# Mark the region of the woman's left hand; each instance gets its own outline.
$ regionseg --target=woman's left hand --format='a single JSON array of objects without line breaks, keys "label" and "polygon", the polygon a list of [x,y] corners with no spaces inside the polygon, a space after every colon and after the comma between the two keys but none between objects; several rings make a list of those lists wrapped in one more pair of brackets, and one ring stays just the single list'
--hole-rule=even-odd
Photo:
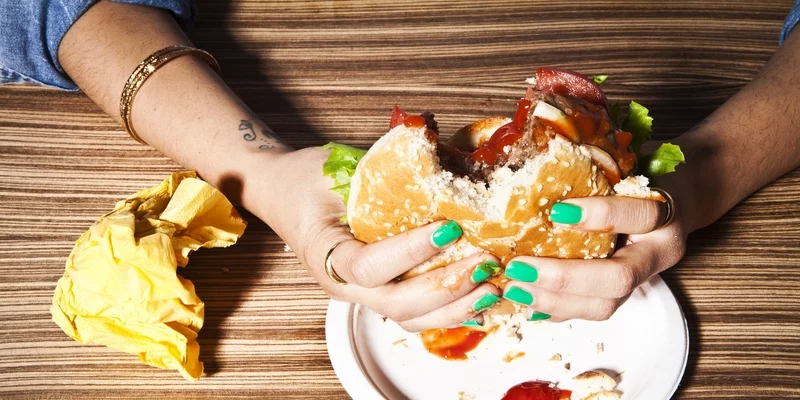
[{"label": "woman's left hand", "polygon": [[505,287],[504,298],[529,306],[527,316],[532,320],[544,320],[561,321],[570,319],[607,320],[626,301],[635,289],[655,275],[675,265],[684,256],[688,231],[685,226],[685,214],[681,214],[681,204],[676,204],[673,221],[664,227],[667,211],[666,203],[662,202],[617,196],[568,199],[555,205],[550,218],[553,223],[563,222],[572,224],[561,224],[575,230],[613,232],[627,235],[627,244],[616,251],[613,256],[605,259],[562,259],[520,256],[510,261],[506,267],[506,276],[512,279]]}]

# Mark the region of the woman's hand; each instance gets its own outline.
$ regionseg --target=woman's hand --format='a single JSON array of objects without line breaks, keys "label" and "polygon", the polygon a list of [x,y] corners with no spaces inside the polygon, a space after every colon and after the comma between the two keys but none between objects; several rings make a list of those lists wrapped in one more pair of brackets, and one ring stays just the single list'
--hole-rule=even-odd
[{"label": "woman's hand", "polygon": [[[248,177],[245,199],[259,198],[259,202],[245,201],[247,207],[265,221],[285,240],[312,275],[332,298],[362,304],[395,321],[407,331],[418,331],[430,328],[453,326],[470,319],[499,300],[500,290],[493,285],[482,282],[499,272],[498,259],[488,254],[478,253],[447,266],[398,283],[394,278],[432,257],[457,240],[462,234],[461,228],[454,222],[443,221],[431,224],[370,244],[355,240],[346,224],[341,223],[339,218],[346,213],[341,197],[330,191],[334,181],[322,174],[322,166],[329,152],[320,148],[309,148],[273,156],[269,166],[271,171],[282,171]],[[341,242],[330,256],[335,272],[348,283],[344,286],[333,282],[325,272],[325,259],[329,249]]]},{"label": "woman's hand", "polygon": [[672,222],[662,227],[666,217],[666,204],[655,201],[613,196],[571,199],[555,205],[550,216],[551,221],[575,230],[612,232],[627,234],[627,244],[615,252],[611,258],[586,260],[568,260],[533,257],[517,257],[508,263],[505,273],[511,280],[505,288],[503,297],[521,304],[528,305],[528,317],[532,320],[550,319],[554,321],[561,321],[574,318],[589,320],[607,320],[625,302],[636,288],[656,274],[668,269],[679,261],[684,254],[688,232],[685,213],[681,213],[681,201],[675,192],[676,212]]}]

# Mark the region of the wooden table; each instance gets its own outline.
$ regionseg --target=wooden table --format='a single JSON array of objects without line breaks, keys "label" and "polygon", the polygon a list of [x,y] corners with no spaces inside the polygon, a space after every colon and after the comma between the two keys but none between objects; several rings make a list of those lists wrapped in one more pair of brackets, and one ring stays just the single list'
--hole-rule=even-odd
[{"label": "wooden table", "polygon": [[[613,100],[635,99],[651,107],[656,120],[656,138],[665,139],[687,130],[750,81],[777,48],[778,33],[792,0],[762,0],[757,2],[675,1],[662,6],[635,1],[497,1],[487,5],[474,1],[391,2],[202,0],[194,37],[198,45],[218,56],[228,82],[262,118],[295,147],[319,145],[331,140],[366,146],[385,132],[392,104],[400,104],[411,111],[434,110],[445,133],[481,116],[510,113],[526,78],[540,65],[562,66],[588,73],[609,73],[605,88]],[[238,245],[228,249],[203,250],[194,255],[184,275],[193,281],[208,310],[200,341],[208,376],[192,385],[175,373],[144,366],[135,357],[101,347],[77,345],[50,320],[49,306],[54,287],[76,238],[119,199],[156,183],[180,167],[150,148],[137,144],[83,95],[30,86],[0,86],[0,397],[63,398],[129,397],[134,398],[230,398],[234,397],[339,399],[347,396],[330,366],[324,340],[325,295],[269,227],[247,214],[250,226]],[[749,198],[716,224],[691,236],[687,257],[664,275],[687,315],[691,338],[689,365],[677,398],[800,398],[800,171],[793,171]]]}]

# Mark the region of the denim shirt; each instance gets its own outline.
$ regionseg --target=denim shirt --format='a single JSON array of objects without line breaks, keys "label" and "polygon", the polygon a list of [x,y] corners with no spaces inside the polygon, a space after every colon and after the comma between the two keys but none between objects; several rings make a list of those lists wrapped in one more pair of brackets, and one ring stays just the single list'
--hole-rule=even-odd
[{"label": "denim shirt", "polygon": [[[77,85],[70,79],[61,66],[57,58],[58,48],[67,30],[98,0],[0,0],[0,84],[28,82],[70,90],[78,90]],[[183,28],[188,28],[193,16],[191,0],[113,0],[122,3],[136,4],[161,8],[171,11]]]},{"label": "denim shirt", "polygon": [[[58,61],[57,54],[61,40],[71,26],[96,0],[0,0],[0,70],[0,84],[26,82],[32,82],[68,90],[78,90],[77,86],[66,74]],[[193,12],[190,0],[113,0],[122,3],[138,4],[170,10],[185,30],[192,20]],[[779,40],[781,44],[800,20],[800,0],[797,0],[786,19]]]}]

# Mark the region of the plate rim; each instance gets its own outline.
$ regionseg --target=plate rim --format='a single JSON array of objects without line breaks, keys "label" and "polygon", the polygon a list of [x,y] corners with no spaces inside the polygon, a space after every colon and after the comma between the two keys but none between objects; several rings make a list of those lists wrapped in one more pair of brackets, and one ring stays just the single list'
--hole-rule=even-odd
[{"label": "plate rim", "polygon": [[[330,299],[326,314],[325,330],[326,346],[331,364],[338,379],[349,395],[355,400],[366,399],[387,399],[370,377],[360,360],[355,343],[355,328],[358,318],[358,309],[362,305]],[[690,342],[688,323],[680,304],[674,294],[660,275],[656,275],[644,285],[650,285],[652,289],[660,294],[668,294],[667,298],[672,300],[662,302],[668,321],[670,316],[678,317],[682,324],[683,357],[679,372],[674,381],[664,400],[670,400],[679,387],[685,373],[688,361]],[[331,346],[334,342],[338,346]]]}]

